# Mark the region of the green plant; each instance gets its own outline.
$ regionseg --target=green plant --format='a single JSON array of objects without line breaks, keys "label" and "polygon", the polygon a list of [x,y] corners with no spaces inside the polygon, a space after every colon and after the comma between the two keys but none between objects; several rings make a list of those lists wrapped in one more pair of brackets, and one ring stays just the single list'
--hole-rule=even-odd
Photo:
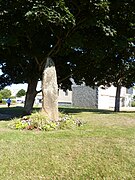
[{"label": "green plant", "polygon": [[75,124],[74,123],[72,120],[66,120],[68,121],[63,121],[61,122],[59,127],[61,128],[59,129],[69,129],[73,128]]},{"label": "green plant", "polygon": [[2,97],[3,97],[1,93],[0,95],[0,101],[2,101]]},{"label": "green plant", "polygon": [[13,119],[12,123],[8,126],[14,129],[25,129],[30,130],[35,129],[49,131],[61,129],[69,129],[77,127],[75,126],[80,126],[80,121],[79,121],[76,119],[75,119],[70,115],[60,113],[60,117],[58,121],[57,122],[49,120],[42,112],[35,112],[28,116],[25,116],[21,118],[17,119]]},{"label": "green plant", "polygon": [[135,107],[135,101],[132,101],[131,104],[132,107]]},{"label": "green plant", "polygon": [[2,99],[2,104],[6,104],[6,101]]},{"label": "green plant", "polygon": [[28,123],[27,122],[23,122],[19,121],[18,124],[17,122],[15,128],[18,129],[25,129],[28,125]]},{"label": "green plant", "polygon": [[2,89],[0,92],[1,96],[3,99],[7,99],[7,98],[11,97],[11,91],[8,89]]},{"label": "green plant", "polygon": [[16,100],[15,99],[11,99],[11,103],[14,104],[16,103]]},{"label": "green plant", "polygon": [[47,124],[43,125],[42,129],[46,131],[51,131],[57,129],[58,125],[56,122],[48,122]]},{"label": "green plant", "polygon": [[24,95],[26,95],[26,91],[23,89],[22,89],[18,91],[16,95],[16,97],[26,96]]}]

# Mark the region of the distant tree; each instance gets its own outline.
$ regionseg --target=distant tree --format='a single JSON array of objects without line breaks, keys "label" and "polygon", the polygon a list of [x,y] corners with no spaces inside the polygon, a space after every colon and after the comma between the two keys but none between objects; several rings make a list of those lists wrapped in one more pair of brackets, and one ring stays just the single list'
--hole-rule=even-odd
[{"label": "distant tree", "polygon": [[23,89],[22,89],[18,91],[16,95],[16,97],[26,96],[24,95],[26,95],[26,91]]},{"label": "distant tree", "polygon": [[2,99],[6,99],[10,97],[11,97],[11,91],[8,89],[4,89],[0,91],[0,95],[2,96]]},{"label": "distant tree", "polygon": [[0,101],[2,101],[2,94],[0,94]]}]

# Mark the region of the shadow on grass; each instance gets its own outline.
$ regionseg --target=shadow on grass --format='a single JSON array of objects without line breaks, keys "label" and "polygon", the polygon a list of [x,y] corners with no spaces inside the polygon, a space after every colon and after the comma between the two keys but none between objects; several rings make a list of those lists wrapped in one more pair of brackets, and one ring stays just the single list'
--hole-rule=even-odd
[{"label": "shadow on grass", "polygon": [[77,107],[79,108],[75,107],[61,107],[58,109],[62,112],[67,113],[73,113],[74,114],[84,112],[91,112],[99,114],[112,114],[116,113],[114,114],[119,113],[135,113],[135,111],[126,110],[122,110],[118,112],[114,112],[113,108],[112,110],[99,109],[85,108],[81,108]]},{"label": "shadow on grass", "polygon": [[12,119],[17,117],[21,117],[24,113],[24,108],[22,107],[9,107],[11,108],[5,107],[1,107],[0,110],[0,121],[6,120],[7,121],[8,121]]},{"label": "shadow on grass", "polygon": [[111,110],[106,110],[98,109],[84,108],[70,107],[60,107],[59,110],[60,112],[69,113],[73,113],[74,114],[84,112],[90,112],[104,114],[108,114],[115,113]]},{"label": "shadow on grass", "polygon": [[[23,116],[26,115],[24,108],[25,107],[17,106],[15,107],[8,107],[10,108],[6,107],[0,107],[0,121],[9,121],[13,119],[14,118],[18,118]],[[39,111],[41,108],[36,107],[38,108],[33,108],[33,113],[35,111]]]},{"label": "shadow on grass", "polygon": [[[1,107],[0,110],[0,121],[9,121],[14,118],[18,118],[24,115],[24,109],[25,108],[21,107],[17,106],[19,107],[11,107],[9,108],[5,107]],[[112,110],[104,110],[84,108],[70,107],[59,107],[59,111],[65,113],[70,113],[75,114],[83,112],[91,112],[101,114],[108,114],[117,113]],[[120,113],[135,113],[135,111],[120,111],[122,112],[117,112]],[[34,111],[38,111],[42,108],[33,108],[33,113]]]}]

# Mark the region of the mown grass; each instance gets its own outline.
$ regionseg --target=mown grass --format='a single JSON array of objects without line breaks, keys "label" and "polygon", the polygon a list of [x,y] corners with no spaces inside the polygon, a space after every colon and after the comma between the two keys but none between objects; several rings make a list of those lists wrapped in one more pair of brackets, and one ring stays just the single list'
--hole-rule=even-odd
[{"label": "mown grass", "polygon": [[135,112],[128,112],[114,113],[110,111],[99,111],[87,109],[75,109],[63,108],[62,111],[73,113],[76,118],[82,119],[84,125],[73,130],[61,130],[48,132],[34,131],[25,131],[12,130],[7,128],[9,121],[0,121],[0,160],[1,164],[0,169],[0,179],[5,180],[53,180],[66,180],[70,179],[81,180],[87,180],[91,179],[98,180],[103,179],[107,180],[124,179],[135,179]]}]

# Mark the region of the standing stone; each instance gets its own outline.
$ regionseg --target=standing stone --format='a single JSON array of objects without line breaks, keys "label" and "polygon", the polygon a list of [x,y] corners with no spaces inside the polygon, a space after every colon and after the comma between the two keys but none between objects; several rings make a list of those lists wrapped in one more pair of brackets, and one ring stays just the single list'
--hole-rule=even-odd
[{"label": "standing stone", "polygon": [[43,73],[42,86],[42,94],[43,96],[42,109],[47,115],[49,118],[50,119],[54,121],[58,121],[58,89],[57,78],[56,71],[54,63],[51,58],[47,58],[47,60],[45,68]]}]

